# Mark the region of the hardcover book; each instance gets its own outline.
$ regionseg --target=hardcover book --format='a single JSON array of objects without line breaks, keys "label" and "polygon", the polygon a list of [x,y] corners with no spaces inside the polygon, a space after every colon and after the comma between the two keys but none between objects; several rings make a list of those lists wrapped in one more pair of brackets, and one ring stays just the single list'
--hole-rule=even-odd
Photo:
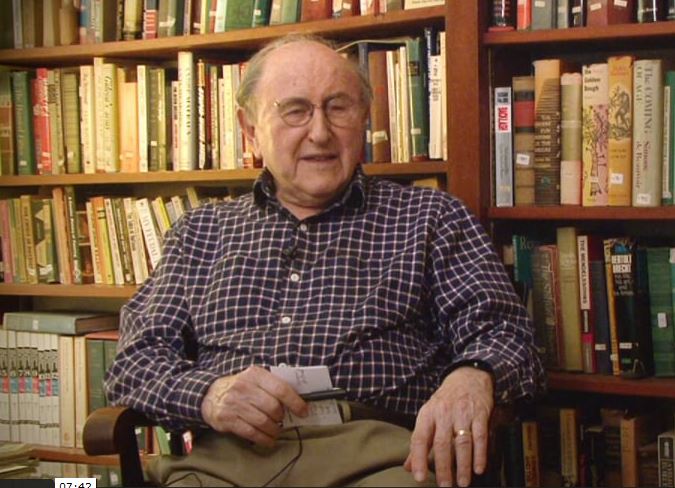
[{"label": "hardcover book", "polygon": [[512,78],[513,112],[514,179],[515,206],[534,205],[534,136],[535,132],[534,109],[534,76],[517,76]]},{"label": "hardcover book", "polygon": [[662,176],[662,162],[663,92],[662,60],[658,59],[643,59],[635,61],[633,83],[634,94],[633,119],[634,124],[633,133],[633,176],[632,201],[634,207],[652,207],[659,206],[661,202]]},{"label": "hardcover book", "polygon": [[511,87],[495,87],[495,94],[494,119],[494,162],[495,174],[494,178],[495,192],[495,205],[498,207],[509,207],[513,206],[513,159],[512,142]]},{"label": "hardcover book", "polygon": [[586,22],[586,26],[601,26],[615,24],[632,23],[635,19],[635,0],[588,0]]},{"label": "hardcover book", "polygon": [[653,348],[654,372],[655,376],[675,376],[675,326],[673,322],[673,288],[672,277],[675,260],[675,253],[671,247],[650,247],[646,249],[649,290],[649,299],[650,319]]},{"label": "hardcover book", "polygon": [[51,333],[73,335],[102,330],[116,329],[119,321],[119,315],[110,313],[90,312],[50,312],[33,311],[29,312],[5,312],[4,317],[4,327],[10,330]]},{"label": "hardcover book", "polygon": [[613,56],[608,58],[608,72],[609,106],[608,114],[609,126],[608,151],[608,206],[631,206],[632,178],[632,147],[633,115],[633,64],[634,60],[632,56]]},{"label": "hardcover book", "polygon": [[606,206],[608,201],[608,174],[607,170],[608,134],[609,129],[608,116],[608,81],[607,62],[583,66],[583,149],[582,202],[583,206]]},{"label": "hardcover book", "polygon": [[581,205],[582,146],[582,77],[580,73],[563,73],[561,77],[561,178],[560,205]]},{"label": "hardcover book", "polygon": [[543,59],[534,62],[535,95],[534,99],[535,107],[534,167],[535,179],[535,204],[545,206],[559,205],[560,201],[560,87],[561,65],[560,59]]},{"label": "hardcover book", "polygon": [[636,378],[647,376],[653,373],[653,356],[649,320],[649,305],[646,258],[645,248],[638,248],[634,240],[630,238],[614,239],[610,250],[614,285],[615,309],[617,320],[617,328],[619,347],[619,358],[622,376]]}]

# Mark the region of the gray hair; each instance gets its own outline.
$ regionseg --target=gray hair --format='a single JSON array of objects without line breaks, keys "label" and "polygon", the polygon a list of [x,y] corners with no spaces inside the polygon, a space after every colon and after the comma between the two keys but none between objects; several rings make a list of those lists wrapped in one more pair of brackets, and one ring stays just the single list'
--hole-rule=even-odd
[{"label": "gray hair", "polygon": [[[244,76],[241,81],[236,96],[237,105],[243,109],[249,117],[255,118],[257,110],[255,92],[259,82],[262,77],[266,61],[275,51],[286,45],[299,42],[312,42],[320,44],[336,51],[335,43],[317,35],[311,34],[292,33],[272,41],[250,58]],[[347,66],[358,76],[362,101],[368,108],[372,99],[372,91],[368,77],[357,63],[350,58],[346,58]]]}]

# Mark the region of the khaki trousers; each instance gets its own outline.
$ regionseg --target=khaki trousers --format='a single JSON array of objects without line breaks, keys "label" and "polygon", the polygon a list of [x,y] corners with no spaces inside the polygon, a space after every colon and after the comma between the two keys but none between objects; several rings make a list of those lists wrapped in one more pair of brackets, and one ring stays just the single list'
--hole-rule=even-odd
[{"label": "khaki trousers", "polygon": [[351,421],[340,425],[303,427],[284,431],[272,449],[254,445],[233,435],[210,432],[197,439],[190,455],[182,457],[172,456],[162,456],[149,465],[148,472],[152,481],[159,484],[174,486],[406,486],[436,486],[431,472],[429,482],[422,484],[416,483],[411,474],[402,467],[408,454],[411,432],[403,427],[375,420]]}]

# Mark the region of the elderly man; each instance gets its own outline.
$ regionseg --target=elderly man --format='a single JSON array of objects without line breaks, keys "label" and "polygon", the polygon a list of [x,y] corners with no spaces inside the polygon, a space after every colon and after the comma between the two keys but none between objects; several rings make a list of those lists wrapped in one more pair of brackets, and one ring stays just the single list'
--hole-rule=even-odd
[{"label": "elderly man", "polygon": [[[534,395],[542,381],[542,368],[534,348],[531,326],[484,231],[461,203],[445,193],[366,178],[359,167],[371,94],[368,83],[356,66],[319,39],[295,36],[276,41],[252,58],[238,93],[240,125],[266,168],[250,193],[231,202],[202,207],[186,215],[167,235],[160,265],[123,310],[119,354],[105,381],[110,400],[143,411],[170,429],[189,428],[199,432],[192,454],[182,458],[163,458],[150,470],[157,482],[181,485],[312,485],[415,486],[419,483],[466,486],[487,464],[488,423],[495,399],[500,403]],[[333,425],[282,428],[285,411],[304,417],[309,406],[290,385],[269,370],[281,364],[291,366],[327,366],[333,384],[346,390],[346,400],[357,410],[361,404],[371,414]],[[394,419],[412,416],[412,433]]]}]

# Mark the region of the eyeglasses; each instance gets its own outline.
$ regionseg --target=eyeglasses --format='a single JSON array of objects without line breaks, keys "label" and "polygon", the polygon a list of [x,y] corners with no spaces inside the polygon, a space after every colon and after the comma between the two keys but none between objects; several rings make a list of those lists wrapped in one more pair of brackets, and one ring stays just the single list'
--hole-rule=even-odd
[{"label": "eyeglasses", "polygon": [[353,126],[358,123],[363,113],[363,107],[349,96],[337,96],[328,99],[323,102],[321,106],[315,105],[308,100],[303,98],[291,98],[275,101],[274,104],[277,109],[280,116],[287,125],[294,127],[298,127],[306,125],[312,119],[315,108],[321,109],[330,124],[337,127],[345,128]]}]

